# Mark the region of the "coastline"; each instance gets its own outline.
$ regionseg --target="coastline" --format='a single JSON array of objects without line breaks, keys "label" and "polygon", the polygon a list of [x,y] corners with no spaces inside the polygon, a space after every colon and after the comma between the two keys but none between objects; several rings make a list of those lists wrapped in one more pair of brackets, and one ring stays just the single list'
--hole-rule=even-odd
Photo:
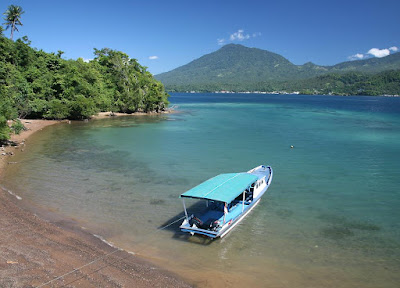
[{"label": "coastline", "polygon": [[[129,252],[114,247],[82,228],[73,221],[59,216],[49,211],[35,211],[35,207],[29,207],[29,203],[19,200],[18,196],[0,186],[0,287],[55,287],[67,285],[69,287],[190,287],[176,275],[159,268]],[[5,147],[2,153],[21,153],[28,142],[28,137],[48,126],[66,121],[32,120],[21,120],[28,130],[23,132],[19,135],[13,135],[11,140],[19,144],[14,147]],[[0,162],[0,182],[4,172],[14,156],[7,155],[1,155]],[[67,273],[69,274],[43,286],[43,284]],[[43,220],[51,218],[51,221]]]},{"label": "coastline", "polygon": [[24,130],[18,135],[12,134],[10,141],[14,142],[17,146],[11,146],[1,147],[0,160],[0,181],[1,181],[4,169],[5,169],[9,162],[13,162],[12,159],[13,154],[17,152],[24,152],[25,141],[33,134],[43,129],[48,126],[54,125],[60,123],[64,122],[66,121],[50,120],[43,120],[39,119],[31,120],[25,119],[20,122],[25,125],[26,130]]},{"label": "coastline", "polygon": [[171,114],[177,112],[171,108],[168,109],[160,112],[147,112],[149,113],[141,112],[137,112],[129,114],[128,113],[112,112],[100,112],[95,115],[94,114],[91,118],[91,120],[102,119],[108,119],[114,117],[120,117],[139,116],[157,115],[166,114]]}]

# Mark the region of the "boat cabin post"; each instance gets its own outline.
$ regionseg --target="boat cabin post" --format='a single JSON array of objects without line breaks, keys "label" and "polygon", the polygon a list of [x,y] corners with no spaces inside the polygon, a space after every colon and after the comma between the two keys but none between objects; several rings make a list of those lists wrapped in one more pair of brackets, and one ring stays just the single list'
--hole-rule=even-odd
[{"label": "boat cabin post", "polygon": [[184,199],[182,196],[182,200],[185,214],[186,218],[186,219],[189,223],[189,220],[186,208]]},{"label": "boat cabin post", "polygon": [[226,221],[225,222],[226,218],[226,214],[228,214],[228,205],[225,201],[224,203],[224,214],[223,221],[223,225],[225,225]]},{"label": "boat cabin post", "polygon": [[244,211],[245,203],[245,194],[246,190],[244,190],[242,194],[243,194],[242,203],[242,213]]}]

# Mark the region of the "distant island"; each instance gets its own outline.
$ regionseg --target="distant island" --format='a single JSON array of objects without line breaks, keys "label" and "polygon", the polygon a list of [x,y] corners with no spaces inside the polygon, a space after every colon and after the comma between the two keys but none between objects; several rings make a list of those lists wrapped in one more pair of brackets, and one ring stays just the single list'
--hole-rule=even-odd
[{"label": "distant island", "polygon": [[400,95],[400,52],[381,58],[373,58],[362,60],[344,62],[333,66],[320,66],[310,62],[303,65],[295,65],[282,56],[268,51],[255,48],[250,48],[237,44],[228,44],[214,52],[203,56],[185,65],[168,72],[156,75],[155,78],[161,81],[169,92],[185,92],[189,91],[204,92],[226,91],[235,92],[250,92],[287,93],[337,95]]}]

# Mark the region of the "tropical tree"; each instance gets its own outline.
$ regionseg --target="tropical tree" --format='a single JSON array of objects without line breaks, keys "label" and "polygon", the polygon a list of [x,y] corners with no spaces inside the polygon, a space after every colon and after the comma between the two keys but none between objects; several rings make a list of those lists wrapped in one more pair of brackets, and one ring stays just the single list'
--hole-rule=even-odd
[{"label": "tropical tree", "polygon": [[14,30],[18,31],[17,25],[23,25],[20,20],[21,16],[24,12],[20,6],[12,5],[10,5],[5,13],[2,13],[7,17],[4,17],[6,28],[6,30],[11,27],[11,34],[10,38],[12,41],[13,37]]}]

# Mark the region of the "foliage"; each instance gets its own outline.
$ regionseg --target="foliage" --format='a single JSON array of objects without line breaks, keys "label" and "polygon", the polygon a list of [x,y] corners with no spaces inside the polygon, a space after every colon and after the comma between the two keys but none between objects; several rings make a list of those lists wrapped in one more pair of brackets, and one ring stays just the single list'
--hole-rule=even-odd
[{"label": "foliage", "polygon": [[9,139],[11,130],[7,124],[7,120],[4,116],[0,114],[0,142],[4,141]]},{"label": "foliage", "polygon": [[14,120],[13,125],[12,123],[11,130],[16,134],[20,134],[24,129],[25,131],[25,127],[19,119],[15,119],[17,120]]},{"label": "foliage", "polygon": [[8,119],[12,119],[16,117],[16,114],[15,109],[12,105],[12,101],[8,98],[5,92],[6,90],[4,86],[4,84],[3,86],[0,79],[0,142],[5,141],[3,140],[8,140],[10,136],[11,130],[8,125],[7,122]]},{"label": "foliage", "polygon": [[352,72],[341,74],[334,73],[325,75],[295,83],[286,86],[288,90],[293,90],[293,88],[298,88],[302,94],[323,94],[346,95],[400,95],[400,70],[390,70],[375,74],[369,74],[356,72]]},{"label": "foliage", "polygon": [[65,60],[61,58],[63,52],[49,53],[31,48],[29,39],[24,37],[15,41],[5,38],[0,32],[0,139],[8,139],[10,131],[6,119],[26,118],[65,119],[86,119],[101,111],[125,112],[130,113],[141,111],[148,112],[164,110],[168,103],[168,95],[165,91],[163,85],[158,81],[142,66],[136,60],[121,52],[106,48],[99,50],[95,49],[95,59],[87,63],[81,59],[75,60]]},{"label": "foliage", "polygon": [[24,12],[20,6],[13,5],[9,5],[8,10],[4,13],[5,17],[4,20],[7,22],[3,23],[6,25],[6,29],[11,28],[11,34],[10,38],[12,41],[13,37],[14,30],[18,31],[17,25],[23,25],[20,20],[21,16]]},{"label": "foliage", "polygon": [[281,91],[291,92],[296,91],[309,94],[371,95],[394,94],[400,94],[399,80],[398,75],[395,71],[400,69],[400,53],[396,53],[383,58],[375,58],[341,63],[333,66],[319,66],[309,62],[303,65],[294,65],[280,55],[260,49],[245,47],[241,45],[231,44],[224,46],[216,52],[211,53],[169,72],[156,75],[156,78],[163,82],[168,91],[191,91],[208,92],[225,90],[238,92],[243,91],[262,91],[266,92]]}]

